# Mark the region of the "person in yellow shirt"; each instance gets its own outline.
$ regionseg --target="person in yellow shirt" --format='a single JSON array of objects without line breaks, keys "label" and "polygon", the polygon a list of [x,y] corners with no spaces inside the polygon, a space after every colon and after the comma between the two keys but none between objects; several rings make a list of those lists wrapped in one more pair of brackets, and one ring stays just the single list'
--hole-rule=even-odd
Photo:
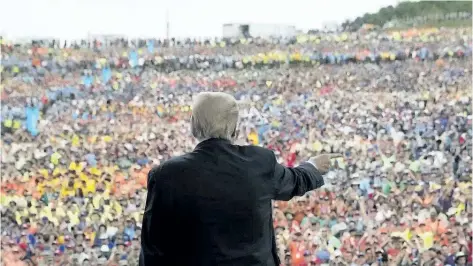
[{"label": "person in yellow shirt", "polygon": [[40,212],[39,218],[40,217],[45,217],[56,226],[60,225],[59,224],[59,220],[56,213],[56,209],[54,208],[49,208],[49,206],[45,206]]},{"label": "person in yellow shirt", "polygon": [[85,184],[83,191],[84,195],[87,195],[89,193],[95,193],[96,191],[96,180],[95,180],[92,178],[86,178],[88,179],[84,180]]},{"label": "person in yellow shirt", "polygon": [[251,144],[254,145],[258,145],[259,143],[259,138],[258,134],[255,129],[252,129],[248,135],[248,139]]},{"label": "person in yellow shirt", "polygon": [[58,176],[56,176],[54,177],[46,183],[50,186],[56,188],[62,185],[61,182],[62,182],[60,177]]},{"label": "person in yellow shirt", "polygon": [[113,206],[112,210],[112,214],[121,215],[123,211],[123,209],[119,202],[117,200],[113,199],[112,198],[111,205]]},{"label": "person in yellow shirt", "polygon": [[76,134],[74,134],[71,141],[71,145],[74,147],[79,147],[80,145],[80,139],[78,135]]},{"label": "person in yellow shirt", "polygon": [[92,167],[90,168],[89,169],[89,173],[96,176],[100,176],[102,173],[103,172],[96,167]]},{"label": "person in yellow shirt", "polygon": [[67,172],[66,169],[65,169],[61,167],[56,167],[53,171],[52,175],[54,176],[58,176]]},{"label": "person in yellow shirt", "polygon": [[61,156],[58,152],[54,152],[51,156],[50,160],[52,164],[57,165],[59,164],[59,160],[61,157]]},{"label": "person in yellow shirt", "polygon": [[21,125],[21,121],[17,120],[14,120],[13,123],[13,129],[15,130],[20,129]]},{"label": "person in yellow shirt", "polygon": [[425,251],[433,246],[433,238],[434,236],[432,232],[426,227],[426,223],[423,221],[422,220],[419,224],[419,226],[416,231],[417,235],[421,238],[422,242],[420,243],[423,245],[422,247]]},{"label": "person in yellow shirt", "polygon": [[77,204],[74,202],[67,211],[66,214],[70,221],[70,224],[73,226],[79,224],[80,220],[80,210]]},{"label": "person in yellow shirt", "polygon": [[81,172],[83,168],[82,163],[81,163],[77,160],[73,160],[70,164],[68,169],[72,171],[75,171],[76,173]]},{"label": "person in yellow shirt", "polygon": [[13,120],[9,119],[6,119],[4,122],[4,127],[7,129],[11,129],[13,125]]},{"label": "person in yellow shirt", "polygon": [[323,147],[322,143],[318,140],[316,140],[313,144],[311,148],[312,148],[313,151],[317,152],[321,152],[323,148]]},{"label": "person in yellow shirt", "polygon": [[60,193],[61,197],[74,197],[76,193],[76,190],[74,188],[74,180],[73,182],[72,180],[68,182],[67,186],[63,187],[63,188]]},{"label": "person in yellow shirt", "polygon": [[81,190],[84,189],[86,186],[85,181],[84,181],[80,179],[76,179],[72,181],[74,182],[74,183],[73,187],[75,191],[79,190],[80,188]]},{"label": "person in yellow shirt", "polygon": [[23,219],[27,217],[29,213],[27,209],[19,208],[15,212],[15,219],[18,224],[23,224]]},{"label": "person in yellow shirt", "polygon": [[39,175],[46,178],[47,177],[49,176],[49,172],[48,170],[43,168],[44,169],[39,169],[38,172]]},{"label": "person in yellow shirt", "polygon": [[92,199],[92,202],[94,209],[99,209],[99,207],[104,205],[104,199],[102,195],[97,193]]},{"label": "person in yellow shirt", "polygon": [[89,227],[84,232],[84,234],[86,239],[90,240],[90,244],[93,244],[94,243],[95,235],[96,237],[96,232],[91,229],[93,228]]}]

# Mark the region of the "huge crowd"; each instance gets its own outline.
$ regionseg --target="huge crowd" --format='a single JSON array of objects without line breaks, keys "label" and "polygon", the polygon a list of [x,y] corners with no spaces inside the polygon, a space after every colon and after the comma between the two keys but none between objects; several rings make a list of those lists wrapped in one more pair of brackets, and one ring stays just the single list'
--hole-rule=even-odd
[{"label": "huge crowd", "polygon": [[470,29],[431,29],[394,32],[324,33],[290,39],[258,39],[162,41],[143,40],[134,42],[124,40],[40,43],[16,45],[2,39],[1,94],[2,107],[1,172],[1,265],[137,265],[140,250],[141,226],[149,170],[169,158],[192,150],[197,142],[191,137],[189,121],[193,94],[200,91],[224,91],[235,95],[240,104],[241,116],[238,144],[260,145],[272,149],[282,164],[292,167],[312,155],[324,152],[341,152],[345,157],[335,160],[324,187],[288,202],[274,202],[274,224],[279,255],[284,265],[471,265],[472,257],[472,130],[471,59],[472,39]]}]

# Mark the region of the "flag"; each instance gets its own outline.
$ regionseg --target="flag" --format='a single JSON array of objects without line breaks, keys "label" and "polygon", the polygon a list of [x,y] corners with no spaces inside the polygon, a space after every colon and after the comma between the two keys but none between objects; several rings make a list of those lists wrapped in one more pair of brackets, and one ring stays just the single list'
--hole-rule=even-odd
[{"label": "flag", "polygon": [[150,53],[154,53],[154,40],[148,40],[147,43],[148,52]]},{"label": "flag", "polygon": [[102,69],[102,75],[103,83],[109,83],[107,82],[111,79],[112,75],[110,68],[106,67]]},{"label": "flag", "polygon": [[37,107],[27,107],[26,110],[26,124],[27,130],[32,136],[36,136],[38,133],[37,125],[39,118],[39,108]]},{"label": "flag", "polygon": [[93,81],[93,77],[91,76],[83,76],[83,84],[88,88],[90,88],[92,85]]},{"label": "flag", "polygon": [[138,53],[135,51],[131,51],[129,54],[129,60],[130,66],[134,67],[138,65]]}]

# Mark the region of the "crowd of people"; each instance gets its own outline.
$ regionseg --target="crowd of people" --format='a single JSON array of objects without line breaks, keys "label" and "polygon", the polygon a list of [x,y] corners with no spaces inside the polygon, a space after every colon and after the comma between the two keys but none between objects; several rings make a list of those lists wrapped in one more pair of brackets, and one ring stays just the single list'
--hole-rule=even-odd
[{"label": "crowd of people", "polygon": [[241,118],[237,143],[264,146],[274,151],[280,163],[291,167],[313,155],[324,152],[342,153],[345,157],[335,160],[324,187],[288,202],[274,202],[273,218],[279,255],[285,265],[471,265],[472,259],[472,160],[471,29],[431,29],[400,32],[375,32],[309,35],[287,40],[266,40],[258,39],[191,41],[137,41],[89,42],[16,45],[2,40],[1,91],[2,95],[1,186],[1,265],[137,265],[140,249],[141,223],[146,195],[147,173],[151,168],[172,157],[191,151],[197,143],[191,135],[189,121],[193,95],[200,91],[223,91],[233,94],[240,102]]}]

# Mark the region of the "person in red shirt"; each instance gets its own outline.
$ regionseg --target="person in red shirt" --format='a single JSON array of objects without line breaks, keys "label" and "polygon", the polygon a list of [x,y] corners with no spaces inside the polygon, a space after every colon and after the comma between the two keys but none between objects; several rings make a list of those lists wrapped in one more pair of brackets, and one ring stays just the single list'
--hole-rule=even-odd
[{"label": "person in red shirt", "polygon": [[287,155],[286,163],[287,167],[293,167],[295,166],[296,158],[296,154],[294,153],[289,153],[288,157]]},{"label": "person in red shirt", "polygon": [[300,266],[304,264],[305,263],[302,244],[300,240],[297,238],[293,240],[294,241],[290,244],[291,260],[291,265],[294,266]]}]

